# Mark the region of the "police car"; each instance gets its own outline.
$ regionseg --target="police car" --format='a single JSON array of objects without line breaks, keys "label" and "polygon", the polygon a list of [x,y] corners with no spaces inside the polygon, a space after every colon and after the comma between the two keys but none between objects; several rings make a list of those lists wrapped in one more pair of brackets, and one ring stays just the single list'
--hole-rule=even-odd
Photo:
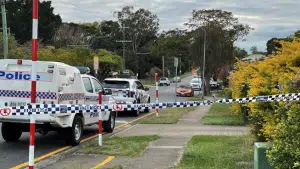
[{"label": "police car", "polygon": [[[99,90],[103,91],[103,104],[114,104],[115,100],[111,95],[112,91],[108,89],[106,91],[101,84],[95,77],[85,74],[81,74],[79,70],[75,67],[70,66],[66,64],[57,62],[52,62],[38,61],[37,66],[37,87],[37,96],[36,103],[45,104],[78,104],[82,105],[87,104],[98,104],[98,94]],[[0,61],[0,109],[6,107],[24,106],[30,104],[31,88],[31,67],[32,62],[29,60],[20,60],[6,59]],[[37,131],[42,134],[46,134],[50,131],[57,131],[61,133],[65,136],[67,144],[74,145],[78,145],[82,137],[82,131],[84,126],[89,126],[98,123],[98,113],[83,111],[82,113],[62,114],[39,114],[35,115]],[[1,131],[3,139],[7,141],[12,142],[19,140],[23,132],[29,132],[28,124],[31,117],[23,115],[24,116],[0,116],[0,122],[2,122],[2,126]],[[103,122],[103,130],[106,132],[114,132],[116,112],[105,112]]]},{"label": "police car", "polygon": [[[115,100],[123,104],[126,103],[132,104],[141,103],[150,103],[151,99],[150,100],[149,88],[143,86],[143,85],[138,79],[120,78],[107,78],[103,81],[104,85],[104,89],[111,89],[114,97],[117,96],[122,96],[120,97]],[[139,110],[134,110],[133,112],[135,116],[139,116],[140,112]],[[150,110],[146,109],[145,111],[147,112]]]}]

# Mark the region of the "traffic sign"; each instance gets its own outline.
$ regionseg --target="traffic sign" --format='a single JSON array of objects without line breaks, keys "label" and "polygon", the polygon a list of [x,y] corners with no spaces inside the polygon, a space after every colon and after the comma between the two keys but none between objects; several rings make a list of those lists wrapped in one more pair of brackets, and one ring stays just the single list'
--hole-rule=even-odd
[{"label": "traffic sign", "polygon": [[94,59],[94,70],[99,70],[99,57],[98,56],[94,56],[93,61]]},{"label": "traffic sign", "polygon": [[176,56],[174,59],[174,67],[178,67],[178,58]]},{"label": "traffic sign", "polygon": [[4,109],[0,109],[0,116],[9,116],[11,112],[12,111],[8,108],[2,108]]},{"label": "traffic sign", "polygon": [[123,111],[123,105],[121,104],[114,104],[112,108],[113,108],[114,111]]}]

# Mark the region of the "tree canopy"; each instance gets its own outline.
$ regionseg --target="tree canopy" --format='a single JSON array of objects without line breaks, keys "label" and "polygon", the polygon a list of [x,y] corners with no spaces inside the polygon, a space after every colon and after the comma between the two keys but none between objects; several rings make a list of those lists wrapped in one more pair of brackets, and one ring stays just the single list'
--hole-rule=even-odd
[{"label": "tree canopy", "polygon": [[[10,29],[12,34],[14,34],[16,39],[19,43],[23,44],[28,41],[32,39],[32,1],[24,0],[6,0],[7,20],[7,25]],[[54,35],[57,28],[61,25],[62,21],[60,15],[55,15],[53,12],[54,9],[51,4],[51,1],[39,1],[39,19],[38,23],[39,29],[38,28],[39,38],[45,44],[52,44],[52,38]],[[1,27],[2,25],[2,19],[1,21]]]},{"label": "tree canopy", "polygon": [[[190,48],[192,60],[194,60],[198,66],[203,65],[204,59],[204,43],[206,44],[205,61],[205,83],[208,84],[211,77],[215,75],[222,66],[233,63],[234,48],[233,43],[239,39],[243,39],[248,34],[251,29],[249,25],[246,25],[239,23],[238,19],[234,17],[232,13],[227,11],[212,9],[208,10],[204,9],[202,10],[194,10],[192,13],[192,17],[188,20],[190,21],[184,24],[192,28],[193,28],[191,41]],[[206,85],[205,92],[209,92],[209,87],[210,86]]]}]

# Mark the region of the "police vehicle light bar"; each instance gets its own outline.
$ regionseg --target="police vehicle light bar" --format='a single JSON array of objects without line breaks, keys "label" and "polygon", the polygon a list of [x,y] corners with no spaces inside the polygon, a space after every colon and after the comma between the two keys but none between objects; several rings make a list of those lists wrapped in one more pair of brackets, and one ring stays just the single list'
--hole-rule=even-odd
[{"label": "police vehicle light bar", "polygon": [[17,60],[17,64],[20,65],[22,64],[22,60]]}]

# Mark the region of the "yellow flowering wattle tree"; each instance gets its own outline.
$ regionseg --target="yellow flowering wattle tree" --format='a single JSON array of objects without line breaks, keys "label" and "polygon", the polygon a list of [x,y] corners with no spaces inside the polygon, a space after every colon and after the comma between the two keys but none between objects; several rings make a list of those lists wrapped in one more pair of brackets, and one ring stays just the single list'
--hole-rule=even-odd
[{"label": "yellow flowering wattle tree", "polygon": [[[290,93],[300,93],[300,38],[296,38],[290,42],[280,41],[282,47],[279,53],[274,54],[263,61],[259,61],[251,63],[239,62],[237,64],[237,69],[230,78],[232,85],[232,97],[235,98],[252,96],[267,95]],[[249,114],[252,124],[252,133],[256,136],[258,141],[268,141],[273,142],[273,148],[269,153],[269,159],[276,168],[291,168],[300,164],[300,139],[299,135],[300,131],[300,109],[299,102],[275,102],[271,103],[250,103],[243,105],[249,108]],[[241,113],[241,104],[233,104],[233,109],[236,114]],[[291,128],[290,124],[294,125]]]}]

